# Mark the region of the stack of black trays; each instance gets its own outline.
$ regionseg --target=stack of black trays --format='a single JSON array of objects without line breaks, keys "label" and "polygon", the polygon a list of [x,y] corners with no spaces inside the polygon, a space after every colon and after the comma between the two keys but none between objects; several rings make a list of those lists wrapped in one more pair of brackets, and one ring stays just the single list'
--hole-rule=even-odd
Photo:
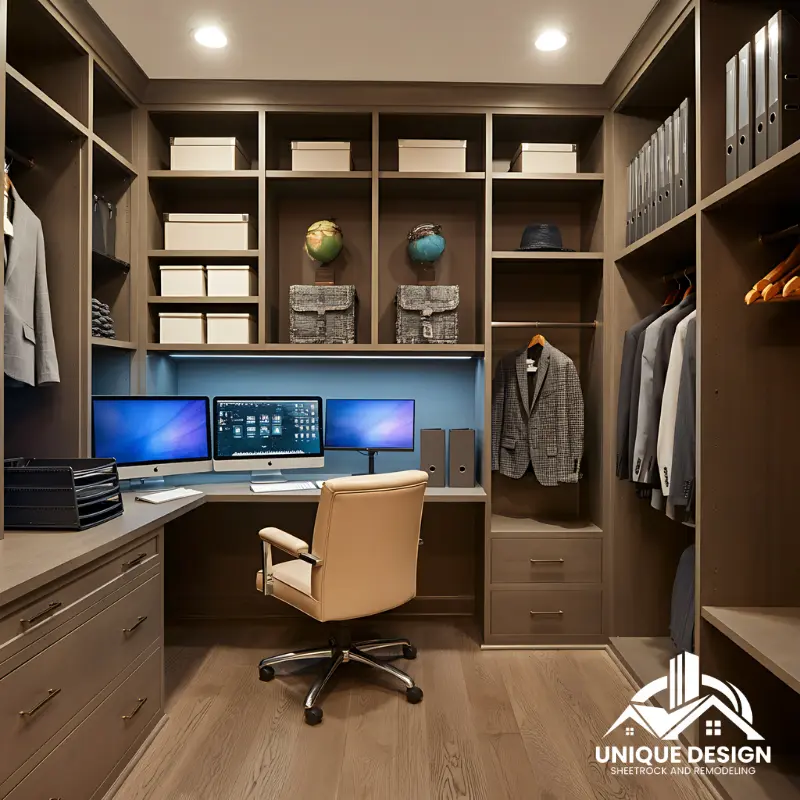
[{"label": "stack of black trays", "polygon": [[37,459],[18,458],[4,460],[5,528],[25,530],[84,530],[122,515],[123,504],[116,461],[112,459]]}]

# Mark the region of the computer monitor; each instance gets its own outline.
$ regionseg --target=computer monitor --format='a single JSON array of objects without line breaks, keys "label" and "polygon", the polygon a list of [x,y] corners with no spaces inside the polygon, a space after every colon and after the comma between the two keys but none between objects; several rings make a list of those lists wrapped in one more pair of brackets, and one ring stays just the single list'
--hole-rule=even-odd
[{"label": "computer monitor", "polygon": [[114,457],[117,461],[120,477],[124,479],[147,478],[160,478],[170,475],[212,472],[210,412],[209,398],[168,396],[155,397],[135,396],[93,396],[92,401],[92,451],[94,457]]},{"label": "computer monitor", "polygon": [[316,468],[324,466],[322,402],[321,397],[215,397],[213,417],[214,425],[214,471],[251,471],[255,473],[274,473],[260,476],[264,479],[281,480],[280,470],[289,469]]},{"label": "computer monitor", "polygon": [[415,401],[408,399],[327,399],[326,407],[325,447],[329,449],[366,451],[369,457],[369,474],[374,474],[374,456],[377,451],[413,451],[415,440]]}]

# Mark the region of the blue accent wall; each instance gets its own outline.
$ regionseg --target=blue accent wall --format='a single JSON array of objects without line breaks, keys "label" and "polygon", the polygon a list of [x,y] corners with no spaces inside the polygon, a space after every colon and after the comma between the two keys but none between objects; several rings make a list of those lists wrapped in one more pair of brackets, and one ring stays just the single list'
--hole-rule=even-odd
[{"label": "blue accent wall", "polygon": [[92,353],[92,393],[96,395],[129,395],[131,391],[131,355],[130,351],[107,349],[94,347]]}]

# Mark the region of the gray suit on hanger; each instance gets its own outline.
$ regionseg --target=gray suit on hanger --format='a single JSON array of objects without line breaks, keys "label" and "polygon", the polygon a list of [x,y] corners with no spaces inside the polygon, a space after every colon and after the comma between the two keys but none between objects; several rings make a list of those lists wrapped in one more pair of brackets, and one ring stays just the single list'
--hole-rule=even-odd
[{"label": "gray suit on hanger", "polygon": [[531,462],[537,480],[544,486],[578,482],[580,475],[584,430],[584,408],[580,382],[574,362],[547,342],[543,348],[537,367],[533,398],[529,396],[527,367],[527,348],[507,356],[498,364],[493,381],[492,410],[492,469],[514,479],[522,478]]},{"label": "gray suit on hanger", "polygon": [[59,382],[59,371],[53,333],[45,260],[44,239],[41,222],[19,196],[15,188],[11,188],[14,204],[13,220],[14,234],[10,242],[5,275],[4,298],[4,372],[10,378],[24,384],[33,385]]},{"label": "gray suit on hanger", "polygon": [[669,501],[675,506],[686,506],[689,512],[693,512],[695,483],[696,413],[696,317],[688,323],[684,348],[684,356],[678,395],[677,422],[675,431]]}]

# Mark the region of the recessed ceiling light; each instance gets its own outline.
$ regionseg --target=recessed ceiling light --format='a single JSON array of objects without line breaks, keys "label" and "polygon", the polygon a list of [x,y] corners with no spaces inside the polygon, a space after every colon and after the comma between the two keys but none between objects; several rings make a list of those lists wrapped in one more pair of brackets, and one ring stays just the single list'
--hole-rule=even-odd
[{"label": "recessed ceiling light", "polygon": [[538,50],[548,52],[558,50],[564,47],[567,41],[566,35],[561,31],[557,29],[549,29],[541,33],[535,41],[535,45]]},{"label": "recessed ceiling light", "polygon": [[194,38],[196,42],[202,46],[213,49],[220,49],[226,47],[228,42],[227,37],[222,29],[216,26],[205,26],[198,29],[194,32]]}]

